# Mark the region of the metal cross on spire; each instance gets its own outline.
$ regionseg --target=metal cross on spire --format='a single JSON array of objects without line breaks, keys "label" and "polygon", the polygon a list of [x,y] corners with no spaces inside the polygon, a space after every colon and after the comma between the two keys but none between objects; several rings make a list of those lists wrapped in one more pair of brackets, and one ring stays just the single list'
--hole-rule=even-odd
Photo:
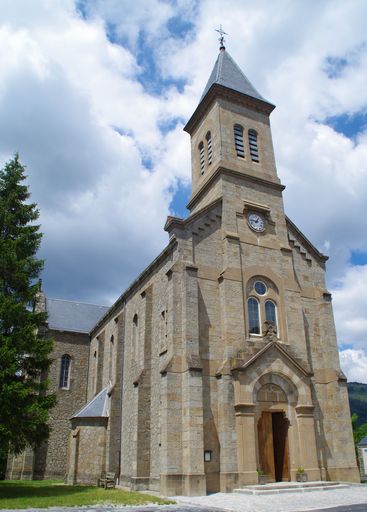
[{"label": "metal cross on spire", "polygon": [[220,35],[219,39],[218,39],[220,43],[220,50],[225,50],[224,41],[225,43],[224,35],[228,35],[223,29],[221,23],[219,29],[215,29]]}]

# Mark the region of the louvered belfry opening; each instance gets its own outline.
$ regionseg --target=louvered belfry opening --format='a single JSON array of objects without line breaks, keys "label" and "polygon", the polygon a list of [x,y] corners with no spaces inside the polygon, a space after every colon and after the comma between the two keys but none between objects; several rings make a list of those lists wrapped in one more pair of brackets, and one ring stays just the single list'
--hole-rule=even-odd
[{"label": "louvered belfry opening", "polygon": [[205,173],[204,172],[205,162],[204,143],[202,142],[201,142],[200,141],[199,148],[200,166],[201,174]]},{"label": "louvered belfry opening", "polygon": [[249,142],[249,146],[250,154],[252,161],[259,162],[258,144],[257,141],[257,134],[255,130],[249,130],[248,134]]},{"label": "louvered belfry opening", "polygon": [[238,157],[244,158],[245,156],[244,148],[243,133],[243,127],[240,125],[236,124],[235,126],[234,124],[234,137],[236,153]]},{"label": "louvered belfry opening", "polygon": [[208,165],[211,165],[212,161],[212,142],[211,133],[209,130],[206,135],[207,147],[207,157]]}]

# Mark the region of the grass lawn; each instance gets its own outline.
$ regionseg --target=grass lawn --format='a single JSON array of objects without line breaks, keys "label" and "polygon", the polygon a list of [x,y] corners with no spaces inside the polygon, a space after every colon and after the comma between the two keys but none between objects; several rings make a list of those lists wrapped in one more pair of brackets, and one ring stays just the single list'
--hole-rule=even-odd
[{"label": "grass lawn", "polygon": [[153,496],[117,489],[106,489],[89,486],[74,486],[64,485],[61,481],[49,480],[41,481],[0,481],[0,509],[39,508],[54,507],[58,506],[63,507],[104,504],[135,505],[139,505],[151,503],[163,504],[168,503],[173,503]]}]

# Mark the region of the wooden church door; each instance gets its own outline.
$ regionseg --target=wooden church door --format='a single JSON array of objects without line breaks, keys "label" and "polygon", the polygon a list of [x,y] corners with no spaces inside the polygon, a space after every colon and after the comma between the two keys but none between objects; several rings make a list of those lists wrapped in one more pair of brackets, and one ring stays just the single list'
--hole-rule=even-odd
[{"label": "wooden church door", "polygon": [[258,436],[259,458],[260,468],[268,477],[268,482],[285,481],[289,480],[289,464],[288,441],[288,421],[283,412],[276,412],[264,411],[258,423]]}]

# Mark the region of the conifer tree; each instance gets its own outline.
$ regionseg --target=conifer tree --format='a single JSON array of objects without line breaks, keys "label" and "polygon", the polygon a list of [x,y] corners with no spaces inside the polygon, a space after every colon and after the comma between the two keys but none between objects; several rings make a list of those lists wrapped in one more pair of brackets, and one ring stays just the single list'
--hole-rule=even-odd
[{"label": "conifer tree", "polygon": [[37,311],[36,302],[40,286],[38,279],[44,262],[36,257],[42,236],[36,223],[39,214],[36,204],[27,202],[30,196],[28,188],[24,183],[25,171],[17,154],[0,172],[0,450],[9,450],[14,453],[19,453],[28,445],[35,446],[48,436],[49,428],[47,424],[48,412],[55,402],[54,395],[46,394],[47,384],[45,376],[51,362],[52,340],[45,338],[41,333],[47,314]]}]

